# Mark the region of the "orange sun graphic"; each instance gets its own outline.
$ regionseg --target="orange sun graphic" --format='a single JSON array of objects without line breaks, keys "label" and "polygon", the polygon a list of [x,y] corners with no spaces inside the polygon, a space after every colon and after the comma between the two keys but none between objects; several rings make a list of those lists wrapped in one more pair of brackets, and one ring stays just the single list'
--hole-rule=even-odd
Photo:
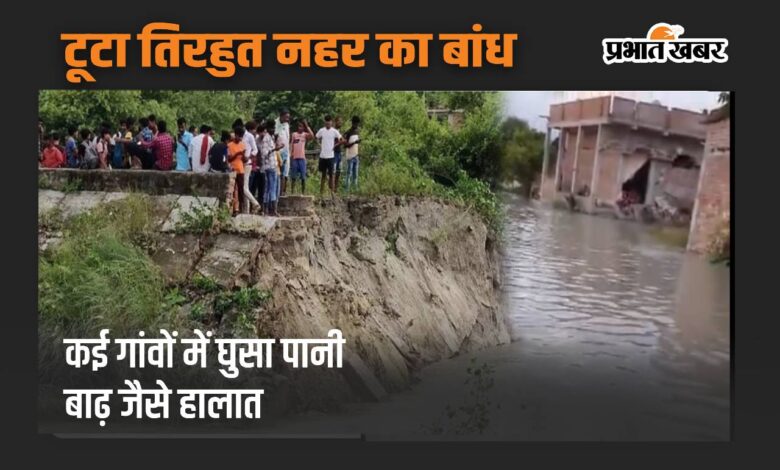
[{"label": "orange sun graphic", "polygon": [[679,25],[672,25],[665,23],[657,23],[648,30],[647,38],[651,40],[675,40],[684,33],[684,28]]}]

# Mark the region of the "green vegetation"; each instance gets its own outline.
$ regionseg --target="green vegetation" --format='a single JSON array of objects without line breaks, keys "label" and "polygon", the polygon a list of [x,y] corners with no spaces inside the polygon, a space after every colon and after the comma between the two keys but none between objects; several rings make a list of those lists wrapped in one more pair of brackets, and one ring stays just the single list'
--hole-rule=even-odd
[{"label": "green vegetation", "polygon": [[203,323],[206,318],[205,308],[204,304],[200,302],[196,302],[191,306],[190,313],[190,321],[197,323]]},{"label": "green vegetation", "polygon": [[[542,167],[544,150],[545,134],[530,128],[525,121],[511,117],[502,122],[500,140],[502,146],[501,150],[504,181],[510,182],[514,180],[518,181],[528,196],[535,178],[541,173]],[[550,154],[555,155],[555,151],[551,149]],[[552,162],[550,168],[556,167]]]},{"label": "green vegetation", "polygon": [[167,121],[170,128],[174,128],[176,119],[180,116],[184,116],[194,124],[208,123],[219,129],[223,128],[227,129],[237,116],[246,116],[251,114],[255,106],[255,92],[212,91],[100,90],[42,90],[39,94],[39,113],[49,130],[66,131],[70,125],[95,129],[105,123],[116,126],[120,119],[135,118],[155,114],[158,119]]},{"label": "green vegetation", "polygon": [[190,286],[194,289],[201,294],[213,293],[220,290],[220,286],[212,279],[197,273],[193,275],[190,281]]},{"label": "green vegetation", "polygon": [[152,239],[149,198],[138,195],[130,195],[124,200],[106,204],[64,223],[62,243],[39,258],[39,285],[38,307],[42,326],[65,335],[96,334],[101,328],[110,328],[118,333],[133,333],[154,323],[166,302],[166,293],[158,266],[153,264],[145,251]]},{"label": "green vegetation", "polygon": [[397,242],[399,235],[397,231],[393,230],[394,231],[389,232],[385,238],[386,246],[385,251],[394,255],[397,257],[400,255],[397,246]]},{"label": "green vegetation", "polygon": [[217,232],[230,221],[230,212],[225,205],[209,206],[196,197],[196,203],[191,206],[189,210],[180,212],[180,219],[177,223],[175,229],[177,233],[185,233],[208,234]]},{"label": "green vegetation", "polygon": [[253,287],[244,287],[237,290],[231,291],[222,291],[218,293],[214,300],[214,311],[218,314],[222,314],[234,308],[240,314],[247,314],[253,309],[263,304],[270,296],[270,292],[265,291],[261,291]]},{"label": "green vegetation", "polygon": [[197,274],[186,285],[166,287],[162,274],[149,255],[156,244],[157,232],[152,222],[153,202],[148,195],[132,194],[122,199],[104,204],[64,222],[54,209],[44,216],[38,223],[43,227],[56,226],[62,230],[62,242],[39,257],[38,306],[42,331],[52,338],[67,336],[96,336],[101,329],[108,328],[116,335],[136,334],[138,330],[161,327],[174,328],[181,325],[178,313],[190,304],[188,321],[201,325],[218,323],[223,316],[235,314],[234,334],[251,334],[254,330],[254,310],[269,298],[270,293],[249,286],[234,290],[224,289],[213,279]]},{"label": "green vegetation", "polygon": [[83,184],[82,180],[78,179],[72,179],[64,183],[61,188],[59,188],[62,192],[67,193],[77,192],[83,190]]}]

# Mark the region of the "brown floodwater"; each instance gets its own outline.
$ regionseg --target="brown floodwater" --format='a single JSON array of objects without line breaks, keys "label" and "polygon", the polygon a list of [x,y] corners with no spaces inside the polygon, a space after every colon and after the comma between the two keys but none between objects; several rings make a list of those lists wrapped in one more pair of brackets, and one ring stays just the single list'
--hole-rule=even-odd
[{"label": "brown floodwater", "polygon": [[[730,270],[660,241],[648,225],[551,209],[515,196],[506,195],[507,219],[503,279],[503,306],[513,343],[442,361],[423,370],[416,385],[382,403],[354,405],[337,414],[300,416],[276,427],[275,434],[362,435],[368,439],[414,439],[629,440],[728,440],[730,420]],[[474,384],[466,384],[466,369],[474,364],[491,366],[492,387],[475,393]],[[446,405],[484,404],[484,411],[458,411],[452,418],[446,417]],[[483,430],[471,425],[458,431],[457,423],[469,417],[482,419]]]}]

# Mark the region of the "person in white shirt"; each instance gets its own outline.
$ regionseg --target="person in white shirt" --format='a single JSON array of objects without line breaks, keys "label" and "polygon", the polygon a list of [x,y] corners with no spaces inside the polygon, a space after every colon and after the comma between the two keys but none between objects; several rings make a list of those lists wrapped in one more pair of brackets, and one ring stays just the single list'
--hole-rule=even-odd
[{"label": "person in white shirt", "polygon": [[280,154],[282,162],[280,186],[280,194],[285,194],[290,171],[290,140],[291,136],[290,131],[290,114],[288,110],[282,108],[279,115],[279,120],[275,128],[275,133],[278,140],[284,143],[284,146],[280,150]]},{"label": "person in white shirt", "polygon": [[191,164],[192,172],[203,173],[210,171],[209,153],[214,143],[212,136],[212,128],[206,125],[201,125],[199,134],[193,137],[188,148],[188,154]]},{"label": "person in white shirt", "polygon": [[249,177],[252,173],[253,164],[257,162],[258,152],[258,148],[256,140],[257,128],[257,123],[253,121],[248,121],[245,126],[246,131],[243,137],[243,142],[245,146],[245,152],[246,160],[244,164],[245,177],[243,183],[243,188],[244,198],[247,202],[246,207],[241,210],[245,212],[258,212],[261,206],[250,190],[249,183]]},{"label": "person in white shirt", "polygon": [[326,115],[325,120],[324,127],[318,130],[316,137],[321,147],[318,164],[318,169],[321,175],[320,194],[321,198],[323,194],[325,185],[327,180],[331,198],[333,198],[335,189],[334,185],[335,167],[334,169],[335,158],[334,149],[341,139],[341,135],[338,130],[332,127],[333,123],[331,115]]}]

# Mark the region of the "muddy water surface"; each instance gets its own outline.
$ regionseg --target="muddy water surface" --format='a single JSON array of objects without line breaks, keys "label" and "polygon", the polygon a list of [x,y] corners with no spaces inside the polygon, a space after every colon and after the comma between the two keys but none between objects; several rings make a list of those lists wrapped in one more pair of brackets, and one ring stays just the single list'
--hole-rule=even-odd
[{"label": "muddy water surface", "polygon": [[[277,428],[278,433],[362,435],[369,439],[422,439],[435,438],[561,440],[723,440],[729,437],[729,269],[662,243],[646,225],[549,209],[513,196],[507,196],[508,215],[503,286],[505,311],[513,343],[436,363],[423,371],[418,384],[382,403],[353,406],[339,414],[301,416]],[[488,406],[487,423],[482,433],[438,434],[440,425],[451,431],[462,413],[451,420],[445,413],[446,405],[468,404],[473,386],[464,382],[471,362],[490,365],[495,385],[479,397]]]}]

